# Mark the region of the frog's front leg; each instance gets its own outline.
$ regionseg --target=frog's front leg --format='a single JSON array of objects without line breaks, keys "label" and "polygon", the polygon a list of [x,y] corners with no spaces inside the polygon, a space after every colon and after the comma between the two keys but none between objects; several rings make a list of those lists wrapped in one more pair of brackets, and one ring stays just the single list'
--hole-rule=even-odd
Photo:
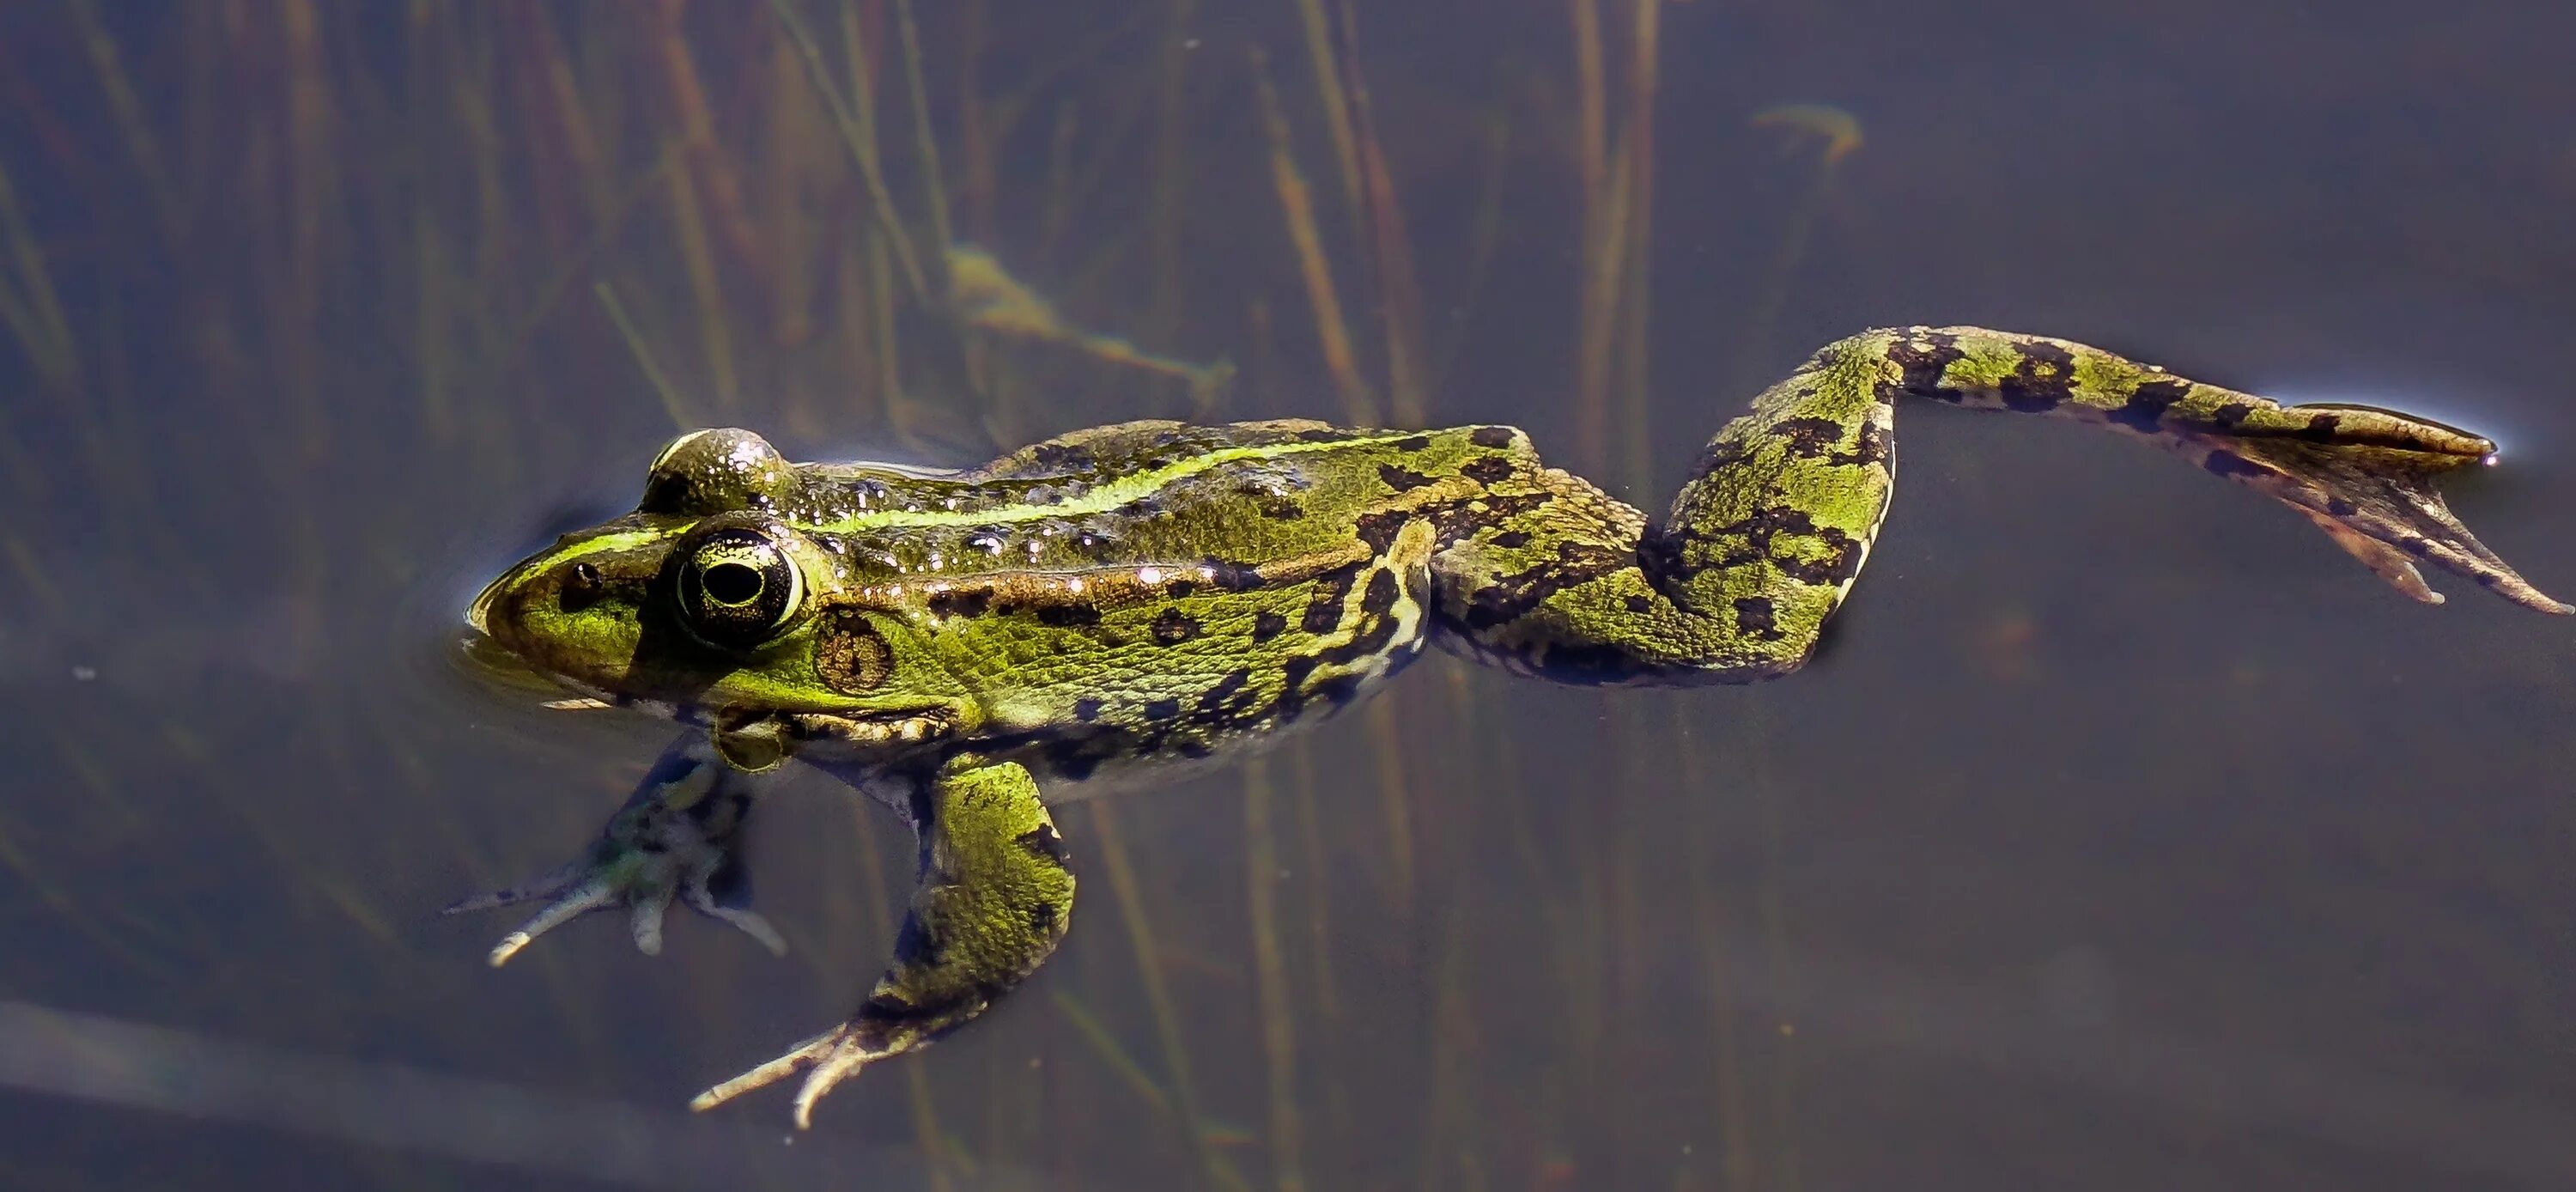
[{"label": "frog's front leg", "polygon": [[[761,915],[717,901],[742,886],[741,840],[756,776],[719,759],[720,737],[690,731],[666,750],[580,858],[530,882],[456,902],[442,912],[451,915],[545,898],[545,907],[491,950],[490,964],[501,966],[545,932],[589,911],[626,906],[635,943],[646,955],[660,952],[664,915],[672,900],[740,929],[776,953],[785,952],[785,942]],[[738,744],[727,755],[743,752]]]},{"label": "frog's front leg", "polygon": [[920,1048],[975,1018],[1046,960],[1066,930],[1076,881],[1034,778],[1023,765],[967,755],[955,757],[918,779],[909,806],[919,843],[919,870],[892,962],[860,1008],[841,1025],[798,1044],[782,1056],[705,1091],[691,1105],[702,1110],[810,1067],[794,1102],[798,1127],[809,1126],[812,1107],[828,1090],[870,1062]]}]

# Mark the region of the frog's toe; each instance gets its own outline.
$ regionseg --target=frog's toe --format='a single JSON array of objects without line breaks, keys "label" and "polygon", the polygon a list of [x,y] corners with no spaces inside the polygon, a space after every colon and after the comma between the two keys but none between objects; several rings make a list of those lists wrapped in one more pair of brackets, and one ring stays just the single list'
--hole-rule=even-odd
[{"label": "frog's toe", "polygon": [[707,1110],[745,1092],[775,1083],[802,1069],[808,1069],[793,1103],[793,1120],[799,1129],[809,1128],[813,1106],[830,1090],[869,1063],[907,1050],[917,1042],[900,1034],[890,1037],[880,1023],[859,1018],[801,1042],[782,1055],[708,1089],[691,1101],[693,1111]]},{"label": "frog's toe", "polygon": [[457,914],[541,899],[549,899],[543,909],[497,944],[488,958],[495,968],[507,962],[544,933],[590,911],[626,907],[630,934],[637,948],[646,955],[660,955],[667,912],[675,898],[691,909],[748,934],[774,954],[784,955],[787,943],[763,917],[748,909],[720,904],[712,888],[733,862],[721,849],[676,847],[666,834],[659,849],[596,848],[591,856],[523,885],[462,900],[444,909],[443,914]]},{"label": "frog's toe", "polygon": [[2315,404],[2265,410],[2229,429],[2208,429],[2182,439],[2210,471],[2263,491],[2306,515],[2342,548],[2409,597],[2427,603],[2441,603],[2416,566],[2424,562],[2472,580],[2514,602],[2548,613],[2570,614],[2576,609],[2541,592],[2476,538],[2451,511],[2433,483],[2437,477],[2464,467],[2495,462],[2496,444],[2481,437],[2392,411],[2340,404]]},{"label": "frog's toe", "polygon": [[784,957],[789,947],[782,935],[761,915],[745,908],[719,905],[709,888],[704,877],[683,885],[680,895],[686,905],[701,914],[732,926],[755,939],[774,955]]},{"label": "frog's toe", "polygon": [[544,933],[585,913],[630,900],[639,915],[638,942],[643,945],[641,917],[649,906],[653,921],[654,945],[645,949],[648,953],[658,950],[660,912],[670,896],[635,899],[606,875],[591,873],[578,866],[568,866],[526,884],[461,900],[441,910],[443,915],[462,914],[544,898],[551,900],[536,914],[505,937],[489,952],[488,963],[500,968]]}]

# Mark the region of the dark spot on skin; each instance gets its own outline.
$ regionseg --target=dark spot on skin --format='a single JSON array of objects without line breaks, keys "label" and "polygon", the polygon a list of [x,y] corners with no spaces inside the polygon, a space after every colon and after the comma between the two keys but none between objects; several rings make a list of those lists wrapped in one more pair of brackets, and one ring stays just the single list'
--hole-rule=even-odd
[{"label": "dark spot on skin", "polygon": [[1551,643],[1531,667],[1533,672],[1552,681],[1578,685],[1592,685],[1631,681],[1639,677],[1640,669],[1636,659],[1618,647],[1599,643]]},{"label": "dark spot on skin", "polygon": [[2203,463],[2204,468],[2212,474],[2224,477],[2257,477],[2275,475],[2271,469],[2252,463],[2236,453],[2222,449],[2212,451]]},{"label": "dark spot on skin", "polygon": [[1392,569],[1381,569],[1373,575],[1363,595],[1362,610],[1364,616],[1383,617],[1392,611],[1400,594],[1400,588]]},{"label": "dark spot on skin", "polygon": [[2242,423],[2250,414],[2254,407],[2252,403],[2243,401],[2231,401],[2222,404],[2211,412],[2210,419],[2214,426],[2224,429],[2234,428]]},{"label": "dark spot on skin", "polygon": [[1266,497],[1258,503],[1258,512],[1266,519],[1280,521],[1292,521],[1301,519],[1306,516],[1306,511],[1302,505],[1293,499],[1285,497]]},{"label": "dark spot on skin", "polygon": [[1252,675],[1248,668],[1239,668],[1230,672],[1200,696],[1196,708],[1202,713],[1212,713],[1224,708],[1234,696],[1248,686]]},{"label": "dark spot on skin", "polygon": [[1208,743],[1198,737],[1178,737],[1173,740],[1171,746],[1173,750],[1185,758],[1196,760],[1213,756],[1214,750]]},{"label": "dark spot on skin", "polygon": [[1077,782],[1087,780],[1097,769],[1103,758],[1078,740],[1063,740],[1048,743],[1046,750],[1049,765],[1067,780]]},{"label": "dark spot on skin", "polygon": [[1042,937],[1056,935],[1057,909],[1052,903],[1042,902],[1031,908],[1029,915],[1029,924],[1031,932]]},{"label": "dark spot on skin", "polygon": [[[1859,565],[1859,540],[1837,527],[1818,526],[1807,512],[1784,505],[1773,505],[1730,524],[1703,529],[1667,530],[1642,541],[1638,558],[1649,574],[1663,580],[1686,583],[1704,570],[1767,562],[1788,578],[1807,584],[1837,583],[1853,574]],[[1811,557],[1801,549],[1811,543],[1823,546],[1823,558]],[[1777,549],[1785,540],[1790,549]]]},{"label": "dark spot on skin", "polygon": [[1220,592],[1237,592],[1255,590],[1263,585],[1263,580],[1257,568],[1210,559],[1201,563],[1199,569],[1203,577]]},{"label": "dark spot on skin", "polygon": [[1160,721],[1178,718],[1180,710],[1179,699],[1166,697],[1148,702],[1143,707],[1143,713],[1150,720]]},{"label": "dark spot on skin", "polygon": [[2176,379],[2160,377],[2142,382],[2121,407],[2106,414],[2109,421],[2146,433],[2158,432],[2164,412],[2189,394],[2189,384]]},{"label": "dark spot on skin", "polygon": [[1043,607],[1037,610],[1036,618],[1040,623],[1052,627],[1065,628],[1097,625],[1102,615],[1095,606],[1084,604],[1068,604]]},{"label": "dark spot on skin", "polygon": [[1314,685],[1306,694],[1308,699],[1323,701],[1337,709],[1348,704],[1359,694],[1364,679],[1358,673],[1345,673],[1332,676]]},{"label": "dark spot on skin", "polygon": [[2355,515],[2358,511],[2357,505],[2350,501],[2339,497],[2329,498],[2326,509],[2329,515],[2339,518],[2347,518]]},{"label": "dark spot on skin", "polygon": [[1526,546],[1531,540],[1529,533],[1515,530],[1498,533],[1490,541],[1496,546],[1511,550]]},{"label": "dark spot on skin", "polygon": [[1202,631],[1201,623],[1178,608],[1166,608],[1156,615],[1150,626],[1150,632],[1154,641],[1163,646],[1177,645],[1198,636]]},{"label": "dark spot on skin", "polygon": [[1311,655],[1298,655],[1288,659],[1281,665],[1282,689],[1279,704],[1281,715],[1293,716],[1304,701],[1302,689],[1306,678],[1318,664],[1318,659]]},{"label": "dark spot on skin", "polygon": [[1085,697],[1076,700],[1073,706],[1073,713],[1077,720],[1085,722],[1096,721],[1104,707],[1103,701],[1097,698]]},{"label": "dark spot on skin", "polygon": [[1256,614],[1251,634],[1251,640],[1256,643],[1265,642],[1287,629],[1287,621],[1285,617],[1270,611],[1264,611]]},{"label": "dark spot on skin", "polygon": [[1396,450],[1408,452],[1419,452],[1431,446],[1431,438],[1426,435],[1414,435],[1392,441],[1389,445]]},{"label": "dark spot on skin", "polygon": [[1482,630],[1510,622],[1534,610],[1562,590],[1591,580],[1625,566],[1634,565],[1648,547],[1642,544],[1636,551],[1624,551],[1608,546],[1575,544],[1571,550],[1561,543],[1557,559],[1502,576],[1474,591],[1459,619],[1470,629]]},{"label": "dark spot on skin", "polygon": [[1458,470],[1460,474],[1482,485],[1496,484],[1516,474],[1518,469],[1510,460],[1498,456],[1478,459],[1462,465]]},{"label": "dark spot on skin", "polygon": [[1192,581],[1184,579],[1170,582],[1165,587],[1164,594],[1169,598],[1177,600],[1186,597],[1196,590],[1196,584]]},{"label": "dark spot on skin", "polygon": [[1776,624],[1773,602],[1767,597],[1756,596],[1737,599],[1733,605],[1739,630],[1769,640],[1776,640],[1784,636]]},{"label": "dark spot on skin", "polygon": [[896,964],[924,967],[936,967],[941,963],[943,948],[932,929],[918,916],[908,916],[900,929],[894,950]]},{"label": "dark spot on skin", "polygon": [[1624,604],[1631,613],[1644,614],[1652,612],[1655,606],[1651,598],[1641,595],[1632,595],[1625,598]]},{"label": "dark spot on skin", "polygon": [[943,619],[957,617],[973,618],[983,616],[991,606],[991,591],[983,588],[959,588],[933,594],[926,604],[932,615]]},{"label": "dark spot on skin", "polygon": [[1317,661],[1338,665],[1346,664],[1386,652],[1400,626],[1397,618],[1389,614],[1400,595],[1400,588],[1392,570],[1380,570],[1372,579],[1363,597],[1363,608],[1358,627],[1349,641],[1320,651],[1314,656]]},{"label": "dark spot on skin", "polygon": [[1357,517],[1353,523],[1354,534],[1375,552],[1382,553],[1388,550],[1406,523],[1417,515],[1403,510],[1383,510]]},{"label": "dark spot on skin", "polygon": [[1431,484],[1431,478],[1418,472],[1411,471],[1388,463],[1379,467],[1379,477],[1392,491],[1401,492]]},{"label": "dark spot on skin", "polygon": [[2309,424],[2296,430],[2294,437],[2306,441],[2322,443],[2337,441],[2340,416],[2333,414],[2316,415]]},{"label": "dark spot on skin", "polygon": [[2020,359],[2012,374],[1999,380],[1997,387],[2001,402],[2010,410],[2035,413],[2053,409],[2070,398],[2075,362],[2070,353],[2054,344],[2030,342],[2015,345]]},{"label": "dark spot on skin", "polygon": [[1480,426],[1471,433],[1470,440],[1476,446],[1488,448],[1507,448],[1514,442],[1515,436],[1512,428],[1500,426]]},{"label": "dark spot on skin", "polygon": [[[1946,369],[1964,355],[1957,347],[1955,337],[1946,333],[1923,331],[1908,334],[1889,346],[1884,354],[1901,369],[1895,391],[1943,401],[1957,401],[1957,394],[1943,389],[1941,379]],[[1876,395],[1880,401],[1891,403],[1896,394],[1882,386]]]},{"label": "dark spot on skin", "polygon": [[1043,858],[1061,867],[1068,864],[1069,857],[1057,832],[1051,824],[1043,823],[1015,838],[1017,844],[1034,856]]},{"label": "dark spot on skin", "polygon": [[1330,577],[1319,583],[1301,621],[1301,629],[1310,634],[1327,634],[1340,624],[1343,600],[1354,577],[1342,574],[1337,582]]},{"label": "dark spot on skin", "polygon": [[1301,628],[1306,632],[1316,634],[1328,633],[1341,624],[1343,606],[1365,563],[1356,563],[1321,574],[1314,580],[1308,606],[1301,619]]},{"label": "dark spot on skin", "polygon": [[1309,428],[1295,433],[1296,440],[1310,443],[1336,441],[1347,437],[1344,433],[1328,428]]},{"label": "dark spot on skin", "polygon": [[1792,456],[1821,457],[1829,455],[1839,446],[1844,428],[1842,423],[1823,417],[1799,417],[1781,420],[1769,429],[1772,434],[1785,442]]},{"label": "dark spot on skin", "polygon": [[2407,537],[2396,544],[2404,551],[2412,555],[2429,558],[2433,553],[2431,544],[2425,539],[2420,537]]},{"label": "dark spot on skin", "polygon": [[1030,459],[1035,466],[1050,470],[1083,472],[1092,470],[1096,463],[1093,453],[1088,447],[1067,444],[1056,441],[1047,441],[1030,448]]},{"label": "dark spot on skin", "polygon": [[1828,456],[1828,462],[1858,466],[1887,463],[1892,456],[1892,435],[1889,427],[1876,422],[1864,422],[1860,427],[1855,447],[1852,451]]}]

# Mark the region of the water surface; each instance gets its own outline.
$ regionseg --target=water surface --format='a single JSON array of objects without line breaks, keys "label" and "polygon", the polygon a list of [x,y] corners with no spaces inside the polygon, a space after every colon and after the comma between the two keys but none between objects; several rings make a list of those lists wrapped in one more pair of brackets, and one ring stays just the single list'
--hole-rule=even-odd
[{"label": "water surface", "polygon": [[[1632,4],[1377,2],[1329,42],[1399,215],[1345,180],[1299,5],[922,5],[918,134],[895,5],[795,4],[845,92],[855,31],[896,220],[935,272],[939,216],[1081,326],[1240,373],[1214,406],[1169,376],[1057,346],[961,338],[910,285],[830,108],[765,6],[38,4],[2,10],[0,472],[20,514],[0,525],[0,950],[0,1155],[33,1186],[365,1187],[806,1186],[838,1171],[880,1187],[1797,1188],[2560,1187],[2576,1179],[2576,814],[2567,779],[2576,631],[2452,581],[2446,608],[2404,601],[2287,513],[2108,435],[2034,420],[1907,409],[1900,499],[1824,660],[1786,683],[1688,693],[1551,690],[1444,658],[1267,764],[1062,814],[1085,883],[1080,925],[1046,973],[974,1030],[843,1086],[791,1146],[782,1094],[689,1118],[686,1097],[846,1012],[887,950],[910,847],[899,826],[809,776],[788,781],[755,836],[763,907],[795,944],[787,961],[696,921],[647,959],[607,920],[576,924],[498,973],[479,960],[507,919],[437,920],[435,907],[568,856],[660,747],[661,725],[559,713],[457,665],[458,613],[481,579],[549,534],[631,502],[651,453],[681,425],[757,426],[792,453],[967,464],[1034,437],[1123,417],[1313,416],[1519,423],[1555,458],[1659,508],[1707,432],[1817,344],[1872,324],[1978,323],[2080,338],[2280,398],[2396,404],[2500,437],[2504,466],[2451,485],[2462,517],[2544,589],[2575,593],[2576,423],[2566,364],[2576,265],[2576,17],[2536,5],[2165,3],[2122,14],[2002,0],[1662,5],[1646,81]],[[1331,368],[1270,155],[1253,48],[1265,56],[1365,392]],[[1597,16],[1599,80],[1583,70],[1582,11]]]}]

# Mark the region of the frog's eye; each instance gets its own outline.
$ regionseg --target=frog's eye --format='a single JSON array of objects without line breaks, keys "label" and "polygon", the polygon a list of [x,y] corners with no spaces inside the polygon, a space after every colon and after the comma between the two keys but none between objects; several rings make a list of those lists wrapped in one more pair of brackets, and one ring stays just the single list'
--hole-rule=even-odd
[{"label": "frog's eye", "polygon": [[793,470],[767,441],[747,430],[726,428],[695,431],[680,436],[663,449],[650,466],[639,512],[671,514],[707,514],[772,507],[789,496],[796,486]]},{"label": "frog's eye", "polygon": [[683,621],[694,634],[711,645],[736,649],[753,647],[773,636],[799,613],[805,593],[802,573],[780,547],[765,535],[751,529],[726,529],[707,536],[693,549],[678,577],[677,598]]}]

